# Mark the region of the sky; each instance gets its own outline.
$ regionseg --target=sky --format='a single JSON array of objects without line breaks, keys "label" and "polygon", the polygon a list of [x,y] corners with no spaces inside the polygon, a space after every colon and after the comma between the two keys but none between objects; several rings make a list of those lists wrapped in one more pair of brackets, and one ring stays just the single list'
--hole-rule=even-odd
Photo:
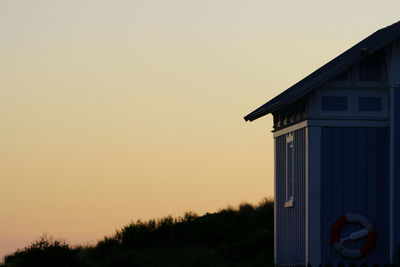
[{"label": "sky", "polygon": [[273,197],[273,156],[272,117],[268,116],[249,123],[242,120],[245,115],[378,29],[399,21],[400,1],[332,1],[310,0],[299,1],[241,0],[115,0],[0,0],[0,257],[37,239],[44,233],[74,244],[91,244],[131,222],[170,215],[179,216],[187,210],[202,214],[246,201],[254,204],[266,197]]}]

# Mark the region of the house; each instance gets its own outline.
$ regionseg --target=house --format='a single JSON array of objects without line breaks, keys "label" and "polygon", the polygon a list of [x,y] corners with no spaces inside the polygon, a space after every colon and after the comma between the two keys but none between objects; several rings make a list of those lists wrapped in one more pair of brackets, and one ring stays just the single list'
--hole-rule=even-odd
[{"label": "house", "polygon": [[274,98],[244,117],[245,121],[252,121],[271,113],[273,117],[273,133],[275,149],[275,266],[348,266],[352,265],[381,266],[388,264],[398,264],[400,247],[400,21],[374,33],[349,49]]}]

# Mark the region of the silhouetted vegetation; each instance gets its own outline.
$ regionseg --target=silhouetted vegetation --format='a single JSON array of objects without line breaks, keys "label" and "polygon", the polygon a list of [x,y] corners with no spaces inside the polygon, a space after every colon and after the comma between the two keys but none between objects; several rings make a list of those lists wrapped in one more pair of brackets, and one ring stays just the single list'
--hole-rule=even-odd
[{"label": "silhouetted vegetation", "polygon": [[273,266],[273,201],[265,200],[258,205],[243,204],[237,209],[228,208],[212,214],[207,214],[200,217],[190,211],[182,217],[176,218],[169,217],[145,222],[138,221],[118,230],[112,237],[106,237],[94,246],[80,247],[72,247],[64,242],[55,240],[45,236],[25,248],[5,257],[1,267],[21,266],[28,267],[45,267],[49,266],[56,267],[78,266],[87,267],[106,267],[116,266],[120,267],[137,266]]}]

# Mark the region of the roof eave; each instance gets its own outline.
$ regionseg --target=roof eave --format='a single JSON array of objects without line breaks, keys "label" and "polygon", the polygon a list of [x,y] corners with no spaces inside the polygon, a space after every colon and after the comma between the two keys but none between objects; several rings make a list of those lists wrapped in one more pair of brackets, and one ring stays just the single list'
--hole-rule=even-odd
[{"label": "roof eave", "polygon": [[285,106],[289,105],[298,99],[303,97],[316,88],[359,60],[368,55],[374,53],[400,36],[400,21],[377,31],[353,46],[318,69],[306,77],[283,92],[266,103],[244,117],[245,121],[253,121],[274,111]]}]

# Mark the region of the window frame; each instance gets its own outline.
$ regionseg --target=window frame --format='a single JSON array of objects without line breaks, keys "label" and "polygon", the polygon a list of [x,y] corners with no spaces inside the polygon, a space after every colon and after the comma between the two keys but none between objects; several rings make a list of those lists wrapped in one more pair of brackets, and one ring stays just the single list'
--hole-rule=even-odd
[{"label": "window frame", "polygon": [[[293,207],[294,205],[294,177],[294,138],[293,133],[288,133],[287,135],[286,133],[285,152],[285,206],[286,208]],[[290,149],[290,154],[289,152]]]},{"label": "window frame", "polygon": [[[379,96],[362,96],[358,97],[358,111],[363,112],[381,112],[382,110],[382,98]],[[374,104],[374,101],[378,101],[376,102]],[[369,104],[368,102],[369,100]]]},{"label": "window frame", "polygon": [[321,110],[331,112],[331,111],[336,112],[344,112],[348,111],[348,96],[341,96],[331,95],[333,96],[328,95],[326,96],[321,96]]}]

